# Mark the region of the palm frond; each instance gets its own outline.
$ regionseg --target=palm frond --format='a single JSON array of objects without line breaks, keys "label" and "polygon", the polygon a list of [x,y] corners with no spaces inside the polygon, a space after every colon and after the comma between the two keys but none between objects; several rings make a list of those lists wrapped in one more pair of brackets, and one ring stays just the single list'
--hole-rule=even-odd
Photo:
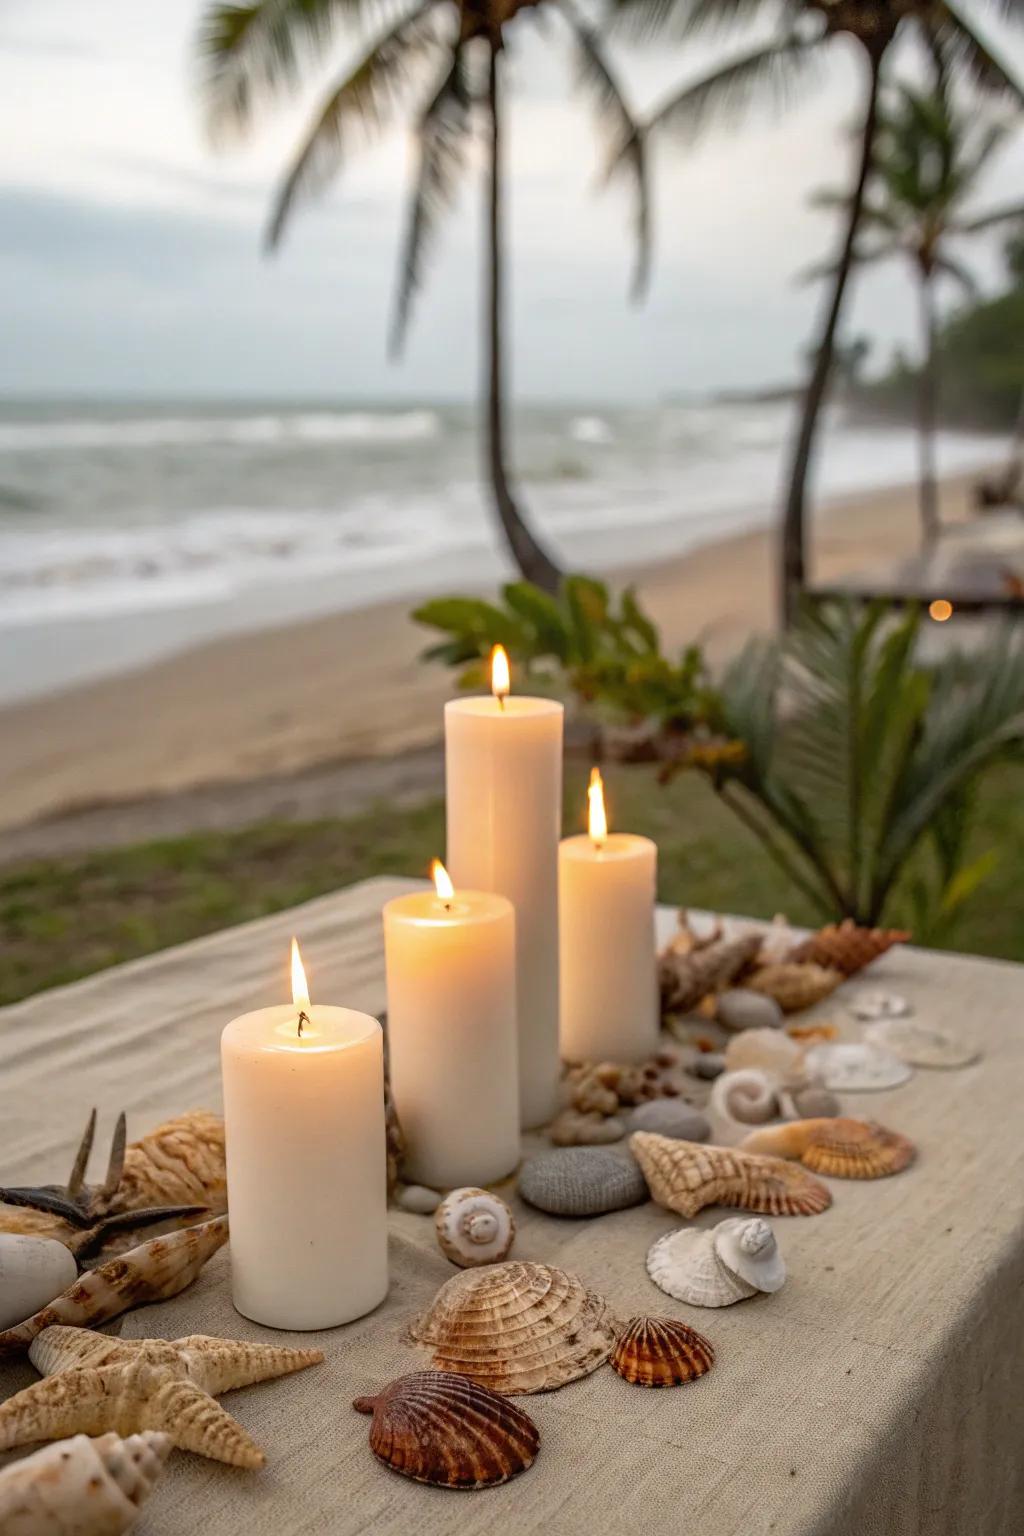
[{"label": "palm frond", "polygon": [[[981,89],[1011,98],[1019,104],[1024,103],[1024,88],[1009,69],[996,55],[951,0],[935,0],[934,8],[925,24],[926,34],[931,35],[949,63],[970,75]],[[1021,15],[1021,0],[1008,0],[1014,6],[1016,17]]]},{"label": "palm frond", "polygon": [[[854,267],[868,266],[906,252],[902,241],[894,238],[873,246],[860,245],[852,252],[851,261]],[[810,264],[799,271],[795,278],[796,285],[805,285],[828,278],[833,280],[840,264],[834,259],[827,259]]]},{"label": "palm frond", "polygon": [[358,126],[368,133],[379,132],[386,126],[401,91],[408,86],[415,67],[439,47],[444,47],[434,23],[434,0],[424,0],[376,40],[356,65],[327,96],[276,197],[266,239],[268,247],[276,248],[297,199],[317,195],[341,169],[349,130]]},{"label": "palm frond", "polygon": [[464,161],[470,126],[471,102],[463,52],[457,44],[450,61],[445,64],[441,79],[421,115],[417,128],[418,168],[408,214],[390,342],[391,353],[399,352],[404,341],[413,299],[420,286],[425,254],[442,218],[452,207]]},{"label": "palm frond", "polygon": [[1016,204],[1006,205],[970,219],[958,220],[951,228],[951,232],[958,234],[972,234],[1019,221],[1024,221],[1024,202]]},{"label": "palm frond", "polygon": [[730,31],[746,29],[768,12],[774,14],[776,8],[771,0],[613,0],[612,13],[614,21],[630,34],[643,40],[667,33],[677,38],[700,32],[721,35]]},{"label": "palm frond", "polygon": [[935,260],[934,267],[935,271],[951,278],[959,284],[969,298],[977,298],[979,291],[979,285],[973,274],[965,265],[948,254],[943,254]]},{"label": "palm frond", "polygon": [[649,277],[651,250],[651,220],[645,139],[627,103],[595,29],[581,17],[570,0],[559,0],[559,8],[569,24],[576,47],[578,83],[589,92],[601,127],[606,131],[610,148],[606,173],[606,181],[619,174],[630,176],[635,202],[634,223],[636,254],[632,285],[634,298],[643,294]]},{"label": "palm frond", "polygon": [[686,141],[693,141],[715,122],[725,120],[733,127],[746,111],[765,101],[777,110],[790,100],[794,89],[817,65],[815,45],[797,36],[788,36],[779,41],[758,47],[731,60],[664,101],[653,113],[648,126],[649,130],[670,132]]}]

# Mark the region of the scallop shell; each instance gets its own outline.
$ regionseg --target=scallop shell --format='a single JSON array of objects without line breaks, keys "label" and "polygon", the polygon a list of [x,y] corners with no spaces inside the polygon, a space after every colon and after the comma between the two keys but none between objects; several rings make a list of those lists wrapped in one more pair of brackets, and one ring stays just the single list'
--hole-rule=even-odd
[{"label": "scallop shell", "polygon": [[111,1432],[94,1439],[82,1434],[50,1445],[0,1471],[0,1530],[7,1536],[121,1536],[136,1522],[140,1509],[161,1475],[172,1445],[168,1435],[147,1431],[125,1438]]},{"label": "scallop shell", "polygon": [[707,995],[720,989],[736,978],[753,960],[760,948],[761,936],[753,933],[729,940],[720,940],[706,946],[680,954],[670,946],[659,958],[659,975],[663,1010],[685,1012],[693,1008]]},{"label": "scallop shell", "polygon": [[659,1238],[649,1249],[646,1262],[649,1276],[667,1295],[692,1305],[713,1308],[724,1307],[757,1294],[757,1288],[726,1267],[717,1251],[713,1231],[697,1228],[683,1228]]},{"label": "scallop shell", "polygon": [[540,1446],[540,1433],[531,1418],[504,1396],[461,1375],[443,1371],[419,1371],[400,1377],[374,1396],[357,1398],[353,1404],[358,1412],[373,1414],[369,1443],[374,1455],[391,1469],[418,1482],[455,1489],[479,1489],[504,1483],[532,1466]]},{"label": "scallop shell", "polygon": [[734,1071],[727,1071],[715,1080],[710,1094],[710,1108],[724,1119],[745,1124],[762,1124],[774,1118],[778,1112],[776,1079],[757,1067]]},{"label": "scallop shell", "polygon": [[902,1018],[890,1018],[875,1022],[865,1028],[863,1038],[870,1045],[889,1052],[910,1065],[947,1069],[966,1066],[976,1061],[981,1053],[977,1046],[913,1020]]},{"label": "scallop shell", "polygon": [[744,1149],[798,1159],[804,1166],[827,1176],[866,1179],[882,1177],[902,1171],[915,1157],[915,1146],[906,1138],[875,1123],[844,1117],[800,1120],[752,1132],[743,1143]]},{"label": "scallop shell", "polygon": [[869,965],[895,945],[908,941],[911,935],[904,930],[860,927],[850,918],[838,924],[832,924],[822,928],[798,945],[789,956],[790,961],[811,962],[823,967],[840,971],[844,976],[852,975]]},{"label": "scallop shell", "polygon": [[773,1293],[780,1289],[786,1278],[786,1269],[771,1226],[762,1218],[725,1218],[714,1228],[712,1234],[716,1253],[729,1272],[760,1292]]},{"label": "scallop shell", "polygon": [[867,1044],[852,1042],[834,1042],[814,1046],[806,1054],[806,1064],[809,1072],[821,1078],[827,1088],[835,1092],[880,1090],[898,1086],[909,1080],[912,1075],[911,1067],[889,1053]]},{"label": "scallop shell", "polygon": [[738,1207],[764,1214],[812,1215],[828,1209],[832,1198],[828,1188],[803,1169],[779,1158],[758,1155],[735,1149],[672,1140],[649,1133],[637,1132],[630,1137],[630,1146],[644,1174],[653,1200],[691,1220],[704,1207],[715,1204]]},{"label": "scallop shell", "polygon": [[483,1385],[509,1395],[549,1391],[594,1371],[610,1357],[619,1329],[604,1298],[590,1291],[577,1276],[543,1264],[509,1262],[460,1273],[444,1284],[429,1308],[409,1329],[410,1340],[429,1349],[435,1368],[468,1376]]},{"label": "scallop shell", "polygon": [[782,1084],[797,1081],[804,1075],[804,1052],[802,1047],[783,1032],[773,1029],[755,1029],[745,1031],[730,1040],[725,1053],[727,1069],[731,1074],[749,1069],[770,1075]]},{"label": "scallop shell", "polygon": [[714,1348],[708,1340],[686,1324],[671,1318],[639,1316],[629,1320],[622,1331],[611,1358],[611,1363],[616,1372],[629,1383],[645,1387],[677,1386],[696,1379],[710,1370],[714,1362]]},{"label": "scallop shell", "polygon": [[504,1260],[510,1250],[515,1236],[515,1223],[510,1209],[498,1196],[481,1188],[465,1187],[453,1191],[440,1203],[435,1214],[435,1229],[440,1248],[452,1262],[465,1269]]},{"label": "scallop shell", "polygon": [[786,961],[761,967],[746,980],[745,985],[750,989],[773,997],[785,1013],[797,1012],[812,1006],[831,994],[845,978],[840,971],[807,962]]}]

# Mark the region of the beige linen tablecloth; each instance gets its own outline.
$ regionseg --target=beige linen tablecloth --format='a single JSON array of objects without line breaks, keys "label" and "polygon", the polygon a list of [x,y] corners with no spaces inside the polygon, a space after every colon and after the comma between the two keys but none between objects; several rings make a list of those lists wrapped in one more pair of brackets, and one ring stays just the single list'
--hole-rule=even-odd
[{"label": "beige linen tablecloth", "polygon": [[[887,956],[870,979],[906,991],[923,1019],[976,1036],[986,1053],[979,1064],[958,1072],[921,1071],[899,1090],[846,1098],[849,1111],[871,1114],[915,1138],[921,1155],[911,1171],[877,1183],[833,1182],[834,1205],[825,1215],[774,1222],[790,1274],[783,1291],[713,1312],[672,1303],[647,1278],[643,1260],[651,1240],[680,1223],[652,1204],[589,1222],[558,1221],[517,1204],[516,1256],[563,1265],[608,1295],[619,1315],[671,1312],[706,1332],[719,1353],[711,1375],[678,1390],[648,1391],[626,1385],[608,1367],[551,1395],[521,1400],[541,1428],[542,1449],[534,1469],[505,1488],[455,1494],[414,1485],[378,1466],[367,1447],[368,1420],[351,1410],[351,1399],[426,1361],[400,1340],[403,1327],[454,1271],[437,1250],[430,1219],[391,1213],[391,1295],[374,1316],[311,1339],[326,1351],[323,1366],[232,1395],[226,1403],[268,1452],[268,1467],[253,1475],[177,1452],[137,1529],[141,1536],[333,1536],[490,1535],[700,1532],[700,1536],[896,1536],[993,1536],[1024,1531],[1024,1146],[1024,968],[914,951]],[[0,1169],[12,1183],[63,1177],[90,1105],[99,1105],[105,1132],[125,1106],[132,1136],[189,1107],[220,1107],[218,1036],[228,1017],[278,998],[289,935],[300,933],[316,996],[378,1011],[383,1005],[380,904],[410,883],[381,879],[0,1011]],[[220,1252],[190,1292],[124,1320],[125,1335],[171,1337],[198,1332],[250,1338],[281,1338],[236,1316],[229,1301],[228,1251]],[[28,1362],[0,1367],[0,1397],[36,1379]]]}]

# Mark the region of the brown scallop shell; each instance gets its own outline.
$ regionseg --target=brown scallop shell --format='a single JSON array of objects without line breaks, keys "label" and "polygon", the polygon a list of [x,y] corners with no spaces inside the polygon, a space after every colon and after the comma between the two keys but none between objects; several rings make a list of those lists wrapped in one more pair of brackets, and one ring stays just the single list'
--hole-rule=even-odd
[{"label": "brown scallop shell", "polygon": [[375,1456],[395,1471],[418,1482],[455,1489],[479,1489],[505,1483],[531,1466],[539,1450],[540,1435],[532,1419],[504,1396],[458,1374],[439,1370],[410,1373],[389,1384],[377,1396],[357,1398],[352,1405],[360,1412],[373,1414],[369,1445]]},{"label": "brown scallop shell", "polygon": [[766,1127],[744,1139],[744,1149],[798,1159],[804,1166],[824,1175],[845,1178],[872,1179],[891,1175],[907,1167],[917,1152],[909,1139],[874,1122],[845,1117],[831,1117],[800,1120],[779,1126]]},{"label": "brown scallop shell", "polygon": [[812,1215],[826,1210],[833,1200],[829,1189],[807,1171],[779,1157],[762,1155],[737,1149],[676,1140],[652,1133],[634,1132],[628,1143],[642,1170],[655,1202],[691,1220],[704,1207],[717,1204],[773,1215]]},{"label": "brown scallop shell", "polygon": [[813,1006],[831,994],[844,980],[844,974],[837,969],[823,966],[813,962],[789,960],[760,967],[744,983],[751,990],[763,993],[773,998],[785,1013],[794,1013]]},{"label": "brown scallop shell", "polygon": [[869,928],[859,926],[848,918],[841,923],[828,925],[812,935],[793,950],[788,958],[793,961],[809,962],[842,972],[844,976],[850,976],[867,966],[897,944],[907,942],[911,935],[905,930]]},{"label": "brown scallop shell", "polygon": [[619,1328],[603,1297],[589,1291],[577,1276],[544,1264],[509,1262],[464,1271],[444,1283],[430,1307],[409,1329],[410,1340],[429,1349],[434,1367],[466,1376],[508,1396],[553,1390],[598,1368],[611,1356]]},{"label": "brown scallop shell", "polygon": [[684,1323],[671,1318],[639,1316],[630,1319],[623,1329],[611,1358],[611,1365],[627,1382],[646,1387],[676,1386],[695,1379],[709,1371],[714,1362],[714,1348],[704,1336]]}]

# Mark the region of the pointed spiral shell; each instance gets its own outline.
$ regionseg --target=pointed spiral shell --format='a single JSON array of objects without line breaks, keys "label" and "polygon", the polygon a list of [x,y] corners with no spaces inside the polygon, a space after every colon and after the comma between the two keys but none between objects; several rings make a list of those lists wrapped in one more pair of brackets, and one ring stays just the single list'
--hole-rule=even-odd
[{"label": "pointed spiral shell", "polygon": [[0,1530],[7,1536],[119,1536],[128,1531],[163,1470],[172,1445],[168,1435],[147,1431],[125,1438],[112,1432],[93,1440],[83,1434],[54,1443],[0,1471]]}]

